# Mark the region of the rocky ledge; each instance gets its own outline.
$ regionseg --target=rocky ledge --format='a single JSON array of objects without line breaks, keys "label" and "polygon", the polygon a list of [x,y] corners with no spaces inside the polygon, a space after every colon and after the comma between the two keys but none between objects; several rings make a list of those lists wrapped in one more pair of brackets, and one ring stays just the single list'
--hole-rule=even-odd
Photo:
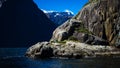
[{"label": "rocky ledge", "polygon": [[68,41],[64,42],[53,43],[45,42],[40,42],[34,45],[27,50],[26,55],[27,57],[34,58],[48,58],[55,57],[62,58],[60,57],[67,58],[79,58],[94,57],[111,57],[109,56],[113,57],[116,56],[120,56],[120,49],[110,46],[96,45],[90,45],[83,43],[76,42],[72,41]]}]

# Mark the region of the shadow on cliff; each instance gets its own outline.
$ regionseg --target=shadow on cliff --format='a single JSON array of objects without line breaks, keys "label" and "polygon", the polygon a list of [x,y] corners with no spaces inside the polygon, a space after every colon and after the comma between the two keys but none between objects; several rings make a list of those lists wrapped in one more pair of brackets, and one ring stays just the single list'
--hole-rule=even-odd
[{"label": "shadow on cliff", "polygon": [[47,41],[51,38],[53,30],[56,28],[56,25],[50,21],[42,11],[38,9],[38,8],[35,3],[31,0],[7,0],[2,6],[0,9],[0,47],[23,47],[32,45],[40,41]]}]

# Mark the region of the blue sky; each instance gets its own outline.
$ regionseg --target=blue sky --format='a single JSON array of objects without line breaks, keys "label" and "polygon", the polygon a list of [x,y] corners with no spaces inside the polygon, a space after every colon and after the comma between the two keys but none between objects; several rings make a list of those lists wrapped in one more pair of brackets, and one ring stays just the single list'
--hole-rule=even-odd
[{"label": "blue sky", "polygon": [[41,10],[42,9],[52,11],[50,10],[54,11],[58,11],[61,12],[66,10],[70,10],[71,11],[75,14],[79,13],[78,12],[79,10],[80,12],[80,10],[84,5],[84,4],[88,2],[88,0],[34,0],[34,1],[38,6]]}]

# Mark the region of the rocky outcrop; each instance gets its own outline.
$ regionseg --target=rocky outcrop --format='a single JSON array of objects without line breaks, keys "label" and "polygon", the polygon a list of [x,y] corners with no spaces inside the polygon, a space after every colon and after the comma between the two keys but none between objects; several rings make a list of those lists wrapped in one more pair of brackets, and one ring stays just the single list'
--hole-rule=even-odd
[{"label": "rocky outcrop", "polygon": [[[58,39],[60,42],[59,38],[63,38],[63,36],[66,40],[68,38],[74,34],[74,38],[75,36],[74,32],[81,33],[89,34],[88,36],[94,35],[94,37],[96,36],[108,42],[109,44],[106,45],[111,45],[115,46],[115,45],[119,46],[120,44],[120,43],[116,41],[120,41],[119,37],[120,35],[119,36],[120,30],[120,7],[119,9],[120,1],[118,0],[113,0],[115,1],[111,0],[90,0],[90,2],[86,4],[82,10],[74,17],[69,21],[66,22],[66,24],[64,24],[56,29],[53,34],[52,40],[53,39]],[[68,29],[67,27],[63,27],[67,25],[68,26],[74,25],[72,24],[67,24],[72,22],[70,21],[72,20],[73,23],[77,21],[79,22],[78,25],[80,26],[76,27],[71,27]],[[66,28],[69,32],[70,28],[72,29],[76,29],[77,27],[77,30],[70,31],[72,32],[70,33],[69,34],[68,31],[66,35],[61,35],[64,34],[66,31]],[[77,38],[78,38],[77,34],[76,37]],[[61,28],[62,30],[59,29]],[[67,38],[65,38],[66,36]],[[57,32],[58,31],[60,32]],[[80,35],[79,36],[80,38]]]},{"label": "rocky outcrop", "polygon": [[[120,49],[118,48],[116,48],[120,46],[120,6],[120,0],[90,0],[90,2],[88,2],[78,14],[71,19],[67,21],[56,29],[53,33],[53,35],[50,41],[46,46],[50,46],[51,49],[52,47],[53,53],[52,51],[53,56],[51,57],[59,57],[76,58],[86,57],[109,56],[120,56]],[[28,54],[29,56],[29,51],[25,54]]]},{"label": "rocky outcrop", "polygon": [[[116,44],[116,40],[120,40],[118,37],[119,36],[120,36],[119,34],[120,30],[120,6],[119,8],[120,4],[120,1],[118,0],[90,0],[90,2],[84,6],[84,8],[79,12],[77,16],[75,16],[75,19],[80,20],[84,23],[84,27],[88,29],[90,31],[95,35],[99,37],[108,41],[110,45],[119,45],[117,44]],[[119,44],[120,46],[120,43]]]},{"label": "rocky outcrop", "polygon": [[26,53],[26,56],[33,58],[46,58],[54,56],[53,55],[53,50],[50,46],[50,43],[46,42],[42,42],[41,44],[40,42],[36,44],[29,48]]},{"label": "rocky outcrop", "polygon": [[[109,43],[105,40],[101,38],[97,37],[98,36],[90,35],[90,34],[86,34],[86,33],[78,33],[78,32],[75,32],[73,35],[73,36],[72,36],[74,39],[73,40],[76,39],[76,41],[82,42],[81,43],[91,44],[91,45],[109,45]],[[71,39],[72,40],[72,39]]]},{"label": "rocky outcrop", "polygon": [[75,42],[71,41],[66,41],[66,43],[62,44],[64,43],[57,43],[41,42],[40,44],[40,42],[34,45],[27,50],[26,55],[27,57],[34,58],[38,58],[36,59],[41,58],[46,58],[55,57],[62,58],[60,57],[67,58],[76,58],[91,57],[98,57],[102,56],[100,57],[108,56],[106,57],[113,56],[120,56],[120,50],[116,48],[110,46],[92,45],[88,45],[84,43]]},{"label": "rocky outcrop", "polygon": [[71,19],[67,21],[56,29],[53,33],[53,35],[50,41],[62,41],[66,39],[73,34],[73,33],[75,29],[75,28],[79,26],[80,21],[78,21],[74,19]]},{"label": "rocky outcrop", "polygon": [[[79,42],[95,45],[109,45],[109,43],[105,40],[101,38],[91,34],[90,34],[89,30],[87,33],[83,33],[84,31],[81,33],[81,31],[79,32],[78,28],[81,27],[82,27],[83,24],[81,24],[82,22],[78,20],[74,19],[71,19],[67,21],[62,25],[60,26],[53,32],[53,35],[51,39],[51,41],[60,41],[69,40],[67,39],[72,40],[79,41]],[[86,28],[81,28],[79,28],[84,30]],[[70,39],[72,37],[75,39]]]}]

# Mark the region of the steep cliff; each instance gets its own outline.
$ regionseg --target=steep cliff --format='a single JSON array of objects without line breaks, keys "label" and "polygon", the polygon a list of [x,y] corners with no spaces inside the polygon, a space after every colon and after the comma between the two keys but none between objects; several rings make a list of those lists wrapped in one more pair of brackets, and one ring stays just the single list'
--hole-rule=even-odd
[{"label": "steep cliff", "polygon": [[93,57],[102,56],[107,57],[120,56],[120,49],[118,48],[116,48],[120,46],[120,6],[120,0],[89,0],[89,1],[78,14],[71,19],[67,21],[63,24],[57,28],[56,28],[50,41],[51,42],[40,42],[29,48],[26,53],[26,56],[34,58],[39,58],[42,56],[46,57],[48,55],[43,55],[43,53],[48,52],[52,52],[52,56],[50,53],[49,57],[62,57],[73,58],[90,57],[88,56]]},{"label": "steep cliff", "polygon": [[[56,25],[52,22],[47,17],[37,6],[33,1],[34,0],[7,0],[7,1],[3,3],[1,8],[0,9],[0,45],[1,45],[0,47],[20,47],[29,46],[34,44],[40,41],[45,41],[46,39],[46,41],[50,39],[52,35],[53,30],[56,28]],[[4,0],[0,0],[2,1]]]},{"label": "steep cliff", "polygon": [[[118,0],[90,0],[90,2],[88,2],[78,14],[69,21],[59,27],[54,31],[52,40],[58,40],[58,41],[67,40],[70,36],[71,38],[71,36],[75,38],[79,41],[87,42],[91,44],[91,43],[95,43],[93,42],[97,40],[94,40],[96,36],[106,41],[105,45],[108,41],[108,44],[106,45],[110,45],[119,46],[120,44],[120,6],[119,8],[120,4],[120,1]],[[69,28],[69,29],[66,27],[68,26],[72,26],[67,23],[73,23],[77,21],[79,21],[79,25],[78,27],[74,27],[74,28],[73,27]],[[65,31],[67,35],[68,32],[69,35],[67,38],[59,40],[59,36],[62,35],[61,38],[67,37],[65,35],[64,37]],[[68,30],[73,29],[75,29],[72,31],[71,35],[68,31],[67,32],[65,28],[67,28]],[[93,36],[91,40],[91,36],[91,35],[94,36],[94,38]],[[97,41],[99,41],[98,38]],[[98,44],[103,44],[101,43],[100,43]],[[64,25],[68,25],[66,26]],[[62,32],[63,30],[64,32]],[[86,35],[87,33],[87,37]],[[62,29],[63,28],[65,29]]]}]

